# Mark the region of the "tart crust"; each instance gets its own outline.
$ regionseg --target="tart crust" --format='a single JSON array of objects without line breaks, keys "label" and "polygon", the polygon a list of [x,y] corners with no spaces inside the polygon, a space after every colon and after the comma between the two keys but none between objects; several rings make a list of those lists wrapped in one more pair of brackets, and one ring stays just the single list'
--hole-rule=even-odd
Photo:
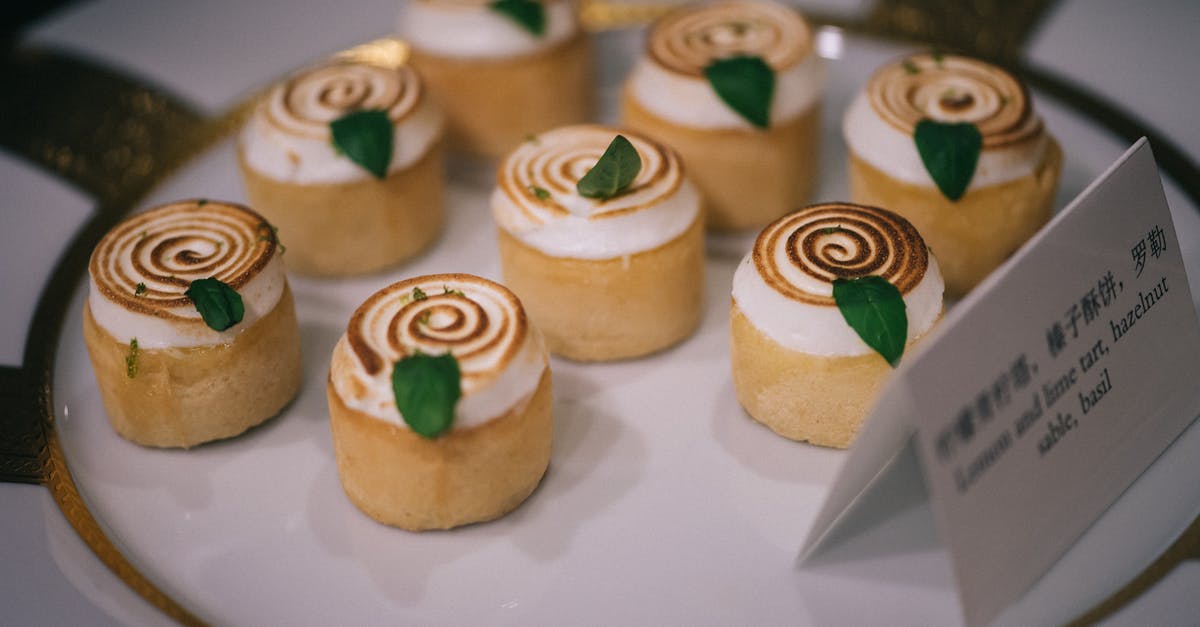
[{"label": "tart crust", "polygon": [[342,276],[364,274],[388,268],[416,255],[430,245],[440,233],[444,219],[443,140],[438,140],[418,161],[406,168],[390,172],[385,179],[379,180],[367,175],[357,181],[323,184],[301,184],[282,182],[260,174],[247,164],[239,151],[239,164],[251,205],[279,230],[279,239],[287,248],[287,269],[301,274],[319,276]]},{"label": "tart crust", "polygon": [[764,130],[698,128],[680,125],[662,118],[643,107],[626,87],[622,93],[622,123],[675,149],[682,158],[690,178],[699,189],[704,200],[708,229],[716,231],[733,231],[761,227],[773,220],[806,204],[814,189],[819,163],[819,134],[820,104],[815,104],[795,117]]},{"label": "tart crust", "polygon": [[887,208],[903,216],[915,225],[937,257],[945,281],[947,297],[962,297],[1012,254],[1049,220],[1062,164],[1062,150],[1051,136],[1042,160],[1031,174],[1015,180],[969,191],[956,202],[947,200],[935,186],[926,187],[896,180],[863,160],[851,150],[849,154],[850,195],[853,202]]},{"label": "tart crust", "polygon": [[637,357],[657,351],[681,341],[692,333],[700,321],[702,308],[704,245],[702,213],[698,213],[692,224],[681,235],[654,249],[610,259],[593,260],[550,256],[523,243],[502,228],[498,229],[499,248],[505,284],[520,298],[533,324],[544,332],[550,352],[578,361],[600,361]]},{"label": "tart crust", "polygon": [[89,306],[85,305],[83,320],[84,338],[109,420],[116,432],[126,439],[145,446],[187,448],[210,441],[236,436],[276,415],[298,392],[302,376],[299,333],[291,290],[286,286],[277,304],[267,315],[250,325],[229,344],[197,347],[138,350],[135,377],[128,377],[126,361],[131,345],[120,342],[96,323]]},{"label": "tart crust", "polygon": [[515,509],[534,491],[549,464],[553,432],[551,374],[547,366],[534,392],[503,415],[470,429],[452,429],[432,440],[346,406],[330,380],[327,389],[335,456],[344,492],[358,508],[379,522],[412,531],[443,529],[495,519]]},{"label": "tart crust", "polygon": [[435,55],[412,48],[410,62],[419,72],[447,116],[450,150],[486,157],[500,157],[532,134],[590,119],[593,109],[594,74],[590,38],[581,30],[568,39],[541,51],[514,57],[491,59],[468,59]]},{"label": "tart crust", "polygon": [[[735,391],[739,402],[751,417],[786,438],[828,447],[845,448],[852,442],[891,369],[888,363],[877,353],[849,356],[820,356],[793,350],[780,345],[753,325],[734,301],[731,307],[731,342],[730,353]],[[906,354],[915,343],[910,341],[906,346]]]}]

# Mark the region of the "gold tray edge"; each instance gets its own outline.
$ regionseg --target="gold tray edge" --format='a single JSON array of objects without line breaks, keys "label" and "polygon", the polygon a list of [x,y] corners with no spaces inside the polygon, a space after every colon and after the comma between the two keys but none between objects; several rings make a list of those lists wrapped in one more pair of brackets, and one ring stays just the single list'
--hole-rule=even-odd
[{"label": "gold tray edge", "polygon": [[[978,27],[944,12],[941,5],[923,0],[879,1],[865,19],[850,21],[808,14],[814,23],[837,26],[852,32],[896,40],[916,42],[941,41],[949,47],[970,49],[961,43],[974,41],[973,53],[1007,65],[1016,65],[1021,46],[1054,0],[1022,0],[1015,12],[1009,3],[1004,13],[1012,18],[999,25],[992,19],[989,26],[998,31],[1008,28],[1008,37],[978,39]],[[33,369],[39,376],[39,412],[43,427],[44,445],[39,444],[40,483],[46,486],[66,519],[96,556],[127,586],[167,616],[185,626],[206,624],[163,592],[130,563],[103,530],[84,501],[71,474],[54,427],[51,357],[33,360],[44,365]],[[163,155],[145,174],[115,193],[89,184],[90,177],[81,173],[71,154],[49,147],[39,151],[25,147],[31,158],[72,183],[88,189],[98,200],[98,220],[107,228],[180,167],[237,128],[248,113],[254,100],[253,95],[216,119],[200,121],[199,128],[181,134],[190,138],[176,155]],[[1092,625],[1115,613],[1166,576],[1182,562],[1200,555],[1200,517],[1161,555],[1128,583],[1069,624]],[[599,31],[644,25],[685,3],[671,2],[647,4],[584,0],[582,10],[586,28]],[[1073,89],[1058,89],[1056,96],[1086,112],[1087,99],[1073,99]],[[188,109],[158,92],[152,96],[167,101],[163,108],[175,116]],[[1097,117],[1105,127],[1124,116],[1104,111]],[[1181,151],[1174,151],[1183,171],[1197,171]],[[141,87],[131,91],[124,100],[134,101],[147,95],[147,88]],[[1190,197],[1200,206],[1200,186],[1184,186]],[[23,370],[29,371],[32,340],[31,331]],[[1054,78],[1040,73],[1036,84],[1055,84]],[[52,331],[48,349],[47,354],[57,345],[58,331]],[[66,264],[60,260],[51,277],[60,277]],[[98,156],[91,161],[103,169],[103,159]],[[10,378],[4,378],[0,384],[10,385]],[[10,434],[0,433],[0,441]]]}]

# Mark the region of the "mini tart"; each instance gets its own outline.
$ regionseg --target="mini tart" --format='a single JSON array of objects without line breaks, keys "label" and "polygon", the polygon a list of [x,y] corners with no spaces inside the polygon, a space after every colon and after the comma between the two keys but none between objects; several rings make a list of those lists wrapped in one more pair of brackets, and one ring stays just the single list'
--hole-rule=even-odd
[{"label": "mini tart", "polygon": [[[302,377],[299,335],[293,300],[270,226],[258,215],[242,206],[212,201],[182,201],[131,217],[115,227],[96,246],[89,265],[90,291],[83,317],[84,338],[109,421],[120,436],[144,446],[185,448],[239,434],[277,414],[297,394]],[[232,287],[244,299],[244,320],[221,333],[208,328],[185,293],[191,281],[214,276]]]},{"label": "mini tart", "polygon": [[[1044,225],[1050,217],[1063,159],[1061,149],[1034,110],[1027,90],[1015,77],[998,67],[967,57],[925,54],[903,58],[877,71],[846,112],[842,130],[848,146],[851,199],[856,202],[889,207],[913,222],[939,257],[949,296],[960,297],[967,293]],[[950,200],[938,189],[922,162],[913,139],[915,125],[924,118],[940,122],[972,122],[983,137],[983,147],[971,182],[962,198]]]},{"label": "mini tart", "polygon": [[[332,356],[327,391],[336,463],[345,493],[360,510],[382,523],[413,531],[448,528],[497,518],[516,508],[535,490],[549,463],[552,443],[551,378],[546,350],[540,333],[527,322],[520,301],[504,287],[481,278],[462,274],[443,274],[407,279],[376,292],[355,311]],[[393,364],[416,351],[434,355],[450,352],[459,362],[462,392],[450,429],[431,439],[411,431],[397,408],[391,380]]]},{"label": "mini tart", "polygon": [[[678,150],[704,199],[708,229],[722,231],[758,228],[805,203],[814,189],[818,166],[820,105],[825,71],[814,51],[812,31],[800,13],[780,3],[757,0],[737,0],[696,6],[670,14],[655,24],[649,33],[645,51],[624,86],[621,99],[622,122]],[[765,129],[756,128],[723,102],[705,77],[705,68],[714,61],[735,56],[760,56],[775,72],[775,88],[770,111],[770,125]]]},{"label": "mini tart", "polygon": [[[407,65],[334,59],[327,64],[304,70],[275,86],[260,102],[239,137],[238,160],[250,203],[277,226],[289,252],[289,269],[306,275],[341,276],[369,273],[393,266],[421,252],[435,240],[443,224],[444,199],[443,162],[443,117],[414,70]],[[335,148],[329,124],[345,115],[362,110],[385,110],[393,128],[393,156],[384,178],[377,178]]]},{"label": "mini tart", "polygon": [[450,148],[455,151],[485,157],[500,157],[527,137],[558,126],[588,121],[593,111],[594,73],[590,38],[579,26],[574,3],[567,0],[546,0],[541,2],[546,18],[546,31],[540,35],[532,34],[482,0],[416,0],[408,4],[400,20],[400,33],[411,45],[411,63],[419,69],[448,116]]},{"label": "mini tart", "polygon": [[750,416],[786,438],[840,449],[850,445],[891,368],[885,359],[868,347],[845,321],[832,296],[833,279],[879,275],[895,285],[904,298],[908,322],[908,338],[905,355],[932,326],[941,314],[943,283],[938,266],[916,229],[899,215],[877,208],[840,203],[828,203],[809,207],[776,220],[759,234],[754,246],[736,270],[733,281],[731,311],[731,361],[736,397]]},{"label": "mini tart", "polygon": [[704,246],[703,223],[698,194],[685,177],[681,162],[672,150],[634,133],[622,133],[638,151],[643,167],[625,191],[605,201],[586,198],[577,193],[576,184],[595,164],[619,131],[601,126],[562,127],[526,142],[504,160],[498,174],[498,186],[492,197],[492,210],[497,222],[501,265],[506,284],[520,296],[535,324],[544,331],[551,352],[577,361],[596,361],[629,358],[655,352],[681,341],[693,332],[701,317]]}]

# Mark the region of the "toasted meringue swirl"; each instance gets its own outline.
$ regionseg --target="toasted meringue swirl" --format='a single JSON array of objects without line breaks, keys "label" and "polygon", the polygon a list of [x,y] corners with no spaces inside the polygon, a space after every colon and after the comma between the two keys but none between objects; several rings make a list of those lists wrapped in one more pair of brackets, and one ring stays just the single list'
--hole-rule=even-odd
[{"label": "toasted meringue swirl", "polygon": [[916,229],[908,221],[889,211],[840,203],[813,206],[775,221],[760,233],[752,251],[755,266],[765,282],[781,294],[791,299],[815,305],[834,305],[831,283],[837,278],[849,279],[872,275],[880,276],[896,286],[902,294],[910,291],[922,278],[928,266],[928,250]]},{"label": "toasted meringue swirl", "polygon": [[[498,173],[498,183],[507,195],[530,220],[542,223],[573,214],[592,220],[603,220],[638,211],[648,210],[675,192],[684,179],[679,159],[666,147],[634,134],[624,134],[638,152],[642,164],[638,175],[622,193],[610,199],[595,201],[581,197],[576,190],[576,184],[597,162],[618,132],[600,126],[578,126],[559,129],[526,142],[507,157]],[[550,193],[548,199],[540,199],[534,188],[541,188]]]},{"label": "toasted meringue swirl", "polygon": [[985,148],[999,147],[1025,140],[1039,133],[1041,129],[1040,118],[1034,117],[1026,89],[1015,77],[1000,68],[976,59],[949,55],[936,57],[927,53],[905,58],[877,71],[869,81],[866,89],[871,105],[881,118],[902,132],[910,134],[921,119],[927,118],[944,122],[971,122],[980,130]]},{"label": "toasted meringue swirl", "polygon": [[499,416],[533,392],[548,361],[539,335],[528,324],[521,304],[509,290],[488,280],[466,274],[440,274],[409,279],[391,285],[373,294],[353,313],[345,334],[335,350],[330,377],[346,405],[396,424],[403,424],[395,404],[391,383],[392,365],[401,358],[417,353],[436,354],[452,353],[460,364],[462,394],[455,426],[470,426]]},{"label": "toasted meringue swirl", "polygon": [[648,53],[657,63],[678,73],[699,77],[713,60],[740,55],[759,56],[777,72],[792,67],[811,53],[813,43],[810,28],[796,11],[780,3],[736,0],[675,12],[656,23],[648,39]]},{"label": "toasted meringue swirl", "polygon": [[627,82],[629,93],[643,107],[661,118],[686,126],[705,129],[726,128],[753,130],[751,125],[719,97],[704,75],[704,70],[715,60],[740,55],[761,57],[775,72],[775,86],[770,109],[771,125],[783,123],[809,111],[820,102],[825,78],[824,64],[814,52],[812,31],[802,16],[786,4],[760,0],[737,0],[730,2],[700,5],[675,11],[655,24],[647,39],[646,53],[636,63]]},{"label": "toasted meringue swirl", "polygon": [[861,354],[870,350],[843,320],[832,296],[832,281],[878,275],[896,286],[903,296],[908,311],[910,340],[925,332],[941,312],[943,282],[936,263],[917,230],[906,219],[883,209],[843,203],[817,204],[778,219],[764,229],[734,275],[733,299],[755,326],[789,348],[817,354]]},{"label": "toasted meringue swirl", "polygon": [[485,59],[512,58],[544,51],[576,35],[580,31],[576,8],[576,3],[570,0],[544,0],[542,4],[545,16],[545,30],[540,36],[530,33],[510,18],[491,8],[489,0],[414,0],[403,3],[399,18],[398,31],[403,38],[410,42],[415,50],[428,54],[461,59]]},{"label": "toasted meringue swirl", "polygon": [[241,136],[242,153],[249,167],[278,180],[302,183],[345,181],[368,176],[364,170],[336,151],[332,144],[330,123],[357,110],[381,110],[386,112],[394,129],[394,148],[389,170],[401,169],[420,158],[441,134],[442,114],[426,95],[420,78],[412,68],[403,64],[391,66],[336,60],[298,72],[273,88],[259,105]]},{"label": "toasted meringue swirl", "polygon": [[[644,251],[670,241],[685,231],[699,213],[698,194],[684,176],[682,162],[672,150],[637,134],[594,125],[580,125],[556,129],[525,142],[505,158],[498,171],[498,186],[492,201],[493,212],[500,226],[528,244],[548,254],[586,258],[607,258]],[[641,160],[640,172],[623,192],[609,199],[593,199],[580,196],[575,185],[596,163],[618,133],[624,135],[636,149]]]},{"label": "toasted meringue swirl", "polygon": [[377,374],[402,357],[419,352],[430,354],[452,353],[459,362],[466,392],[496,374],[520,347],[527,331],[527,324],[520,304],[512,293],[494,283],[464,275],[433,275],[399,282],[375,293],[354,312],[347,330],[347,339],[367,374]]},{"label": "toasted meringue swirl", "polygon": [[843,134],[852,154],[895,179],[926,187],[935,186],[915,146],[913,135],[916,124],[923,118],[944,122],[970,122],[978,128],[983,138],[983,148],[967,191],[1015,180],[1032,174],[1045,157],[1049,137],[1026,89],[1015,77],[1001,69],[981,61],[960,56],[923,54],[905,57],[878,70],[848,108],[842,123]]},{"label": "toasted meringue swirl", "polygon": [[266,104],[266,117],[269,123],[286,132],[314,138],[326,139],[330,137],[329,123],[349,113],[361,110],[385,110],[394,125],[411,113],[421,98],[422,87],[413,70],[405,65],[389,68],[366,64],[335,63],[309,69],[293,76],[271,92]]},{"label": "toasted meringue swirl", "polygon": [[[220,343],[230,340],[239,330],[271,309],[281,296],[284,283],[282,266],[277,262],[277,246],[272,227],[258,214],[242,206],[222,202],[192,200],[168,204],[124,220],[101,239],[92,253],[89,268],[91,290],[89,304],[98,323],[123,342],[137,336],[141,347],[189,346]],[[221,280],[243,296],[246,312],[242,323],[220,334],[206,327],[191,300],[184,294],[193,280],[211,277]]]}]

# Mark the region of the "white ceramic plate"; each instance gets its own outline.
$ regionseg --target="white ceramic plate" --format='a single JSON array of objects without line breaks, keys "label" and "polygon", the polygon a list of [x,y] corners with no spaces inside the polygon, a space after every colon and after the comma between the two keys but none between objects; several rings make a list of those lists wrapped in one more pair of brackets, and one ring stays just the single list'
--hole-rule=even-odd
[{"label": "white ceramic plate", "polygon": [[[204,619],[219,624],[691,624],[952,624],[961,621],[949,568],[926,508],[915,504],[900,518],[901,540],[850,562],[814,570],[797,569],[796,552],[845,454],[783,440],[747,418],[734,397],[728,362],[729,281],[750,237],[710,240],[703,326],[682,345],[645,359],[592,366],[553,359],[555,431],[552,467],[527,503],[501,520],[445,532],[415,534],[379,525],[359,512],[342,493],[332,455],[324,388],[329,355],[352,310],[377,288],[404,277],[435,272],[468,272],[499,279],[495,234],[486,202],[492,175],[481,168],[461,166],[454,171],[446,232],[432,252],[390,273],[345,281],[294,280],[306,370],[303,391],[281,416],[241,437],[189,451],[151,450],[127,443],[108,427],[87,359],[79,325],[86,284],[77,289],[58,352],[53,392],[65,455],[90,508],[128,558],[165,592]],[[1185,479],[1200,470],[1200,435],[1192,428],[1003,620],[1015,624],[1063,622],[1101,600],[1155,557],[1200,509],[1200,488]],[[905,50],[889,44],[848,37],[840,58],[831,60],[824,112],[822,181],[816,200],[844,199],[847,191],[839,115],[873,68]],[[1059,103],[1042,98],[1037,104],[1068,155],[1056,206],[1061,207],[1126,149],[1125,143]],[[190,196],[244,201],[231,138],[199,157],[154,193],[145,206]],[[641,38],[636,31],[601,35],[603,119],[614,120],[616,89]],[[1200,235],[1196,209],[1171,193],[1182,238]],[[1194,276],[1200,260],[1187,258]]]}]

